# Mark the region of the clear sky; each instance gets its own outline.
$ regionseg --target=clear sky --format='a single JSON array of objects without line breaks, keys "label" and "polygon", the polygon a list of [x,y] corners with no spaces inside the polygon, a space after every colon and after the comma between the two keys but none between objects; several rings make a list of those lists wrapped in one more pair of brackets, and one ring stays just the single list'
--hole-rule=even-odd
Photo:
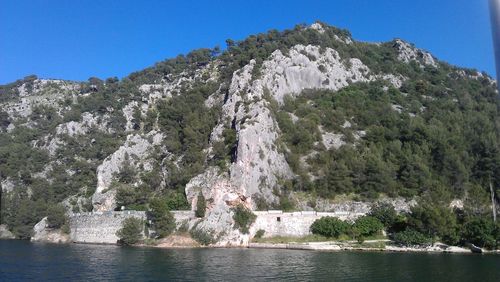
[{"label": "clear sky", "polygon": [[355,39],[366,41],[386,41],[398,37],[414,43],[419,47],[430,51],[439,58],[456,65],[470,67],[495,75],[492,42],[487,0],[280,0],[215,0],[207,1],[181,0],[177,1],[129,0],[30,0],[0,0],[0,85],[31,74],[46,78],[58,78],[74,80],[85,80],[93,75],[102,78],[114,76],[121,77],[151,65],[156,62],[196,48],[220,46],[224,48],[226,39],[242,39],[249,35],[269,30],[290,28],[299,23],[312,23],[317,20],[350,30]]}]

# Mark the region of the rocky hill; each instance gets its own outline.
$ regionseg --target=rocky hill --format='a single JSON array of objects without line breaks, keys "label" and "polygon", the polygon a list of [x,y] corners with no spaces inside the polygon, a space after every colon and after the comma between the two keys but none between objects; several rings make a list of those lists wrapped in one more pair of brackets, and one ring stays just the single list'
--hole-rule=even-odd
[{"label": "rocky hill", "polygon": [[354,40],[348,32],[320,23],[309,26],[298,26],[291,30],[266,32],[237,42],[228,39],[226,50],[202,49],[158,63],[121,80],[91,78],[85,82],[43,79],[32,76],[0,87],[0,177],[2,189],[2,220],[16,236],[23,238],[31,236],[32,227],[49,213],[50,207],[61,203],[71,212],[108,211],[119,209],[147,210],[150,198],[162,198],[174,210],[195,209],[200,193],[207,201],[207,214],[193,227],[210,233],[222,242],[238,240],[242,234],[233,227],[233,209],[239,205],[255,210],[277,209],[331,211],[341,202],[388,200],[402,203],[425,198],[447,205],[454,199],[466,204],[472,202],[479,212],[487,212],[489,187],[500,187],[499,105],[494,82],[487,74],[452,66],[400,39],[382,43],[367,43]]}]

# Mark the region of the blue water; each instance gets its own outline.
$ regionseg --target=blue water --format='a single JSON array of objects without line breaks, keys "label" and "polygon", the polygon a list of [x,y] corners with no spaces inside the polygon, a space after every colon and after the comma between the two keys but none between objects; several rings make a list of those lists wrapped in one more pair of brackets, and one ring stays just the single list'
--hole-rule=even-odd
[{"label": "blue water", "polygon": [[158,281],[262,281],[266,280],[295,281],[500,281],[500,255],[422,254],[398,253],[328,252],[281,250],[233,249],[181,249],[173,250],[146,248],[129,248],[99,245],[61,245],[34,243],[22,241],[0,241],[0,281],[21,281],[25,280],[48,281]]}]

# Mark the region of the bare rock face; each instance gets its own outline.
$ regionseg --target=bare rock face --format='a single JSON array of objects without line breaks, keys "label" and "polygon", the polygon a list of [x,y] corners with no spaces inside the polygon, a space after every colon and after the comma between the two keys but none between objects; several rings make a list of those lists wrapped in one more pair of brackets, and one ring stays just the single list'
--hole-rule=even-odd
[{"label": "bare rock face", "polygon": [[32,112],[33,106],[38,105],[53,106],[61,104],[66,99],[75,99],[77,95],[79,95],[78,91],[81,86],[77,83],[61,80],[39,79],[35,79],[29,86],[26,82],[16,89],[19,94],[18,98],[0,106],[9,114],[9,116],[14,119],[20,117],[28,117]]},{"label": "bare rock face", "polygon": [[411,207],[415,206],[418,203],[414,200],[406,200],[403,198],[382,198],[373,202],[365,202],[349,200],[341,201],[335,201],[319,198],[304,198],[296,194],[293,196],[298,209],[306,211],[330,212],[343,213],[368,214],[375,205],[382,203],[392,205],[398,213],[405,212],[405,213],[410,212]]},{"label": "bare rock face", "polygon": [[76,135],[83,135],[89,132],[91,128],[95,127],[99,130],[105,132],[110,132],[109,123],[109,116],[105,115],[101,117],[95,115],[91,113],[86,112],[82,114],[82,121],[78,122],[72,121],[58,125],[56,129],[56,134],[59,135],[66,134],[72,137]]},{"label": "bare rock face", "polygon": [[90,130],[95,129],[102,132],[111,133],[113,130],[109,126],[109,115],[106,114],[102,116],[95,115],[91,113],[86,112],[82,114],[82,121],[72,121],[65,123],[60,124],[56,127],[55,134],[46,135],[43,139],[36,141],[33,145],[47,151],[52,158],[59,148],[66,145],[61,138],[61,137],[65,135],[72,137],[88,134]]},{"label": "bare rock face", "polygon": [[31,237],[31,241],[45,242],[58,243],[68,243],[70,240],[69,235],[64,233],[58,229],[52,229],[48,227],[47,216],[34,226],[33,231],[33,236]]},{"label": "bare rock face", "polygon": [[116,206],[115,199],[116,191],[112,189],[109,189],[111,184],[114,179],[116,174],[120,172],[124,165],[130,165],[131,167],[138,168],[142,163],[144,171],[148,169],[148,159],[153,148],[160,145],[163,138],[163,134],[153,131],[145,136],[134,134],[128,135],[124,144],[115,152],[111,156],[107,157],[101,165],[97,169],[97,188],[92,198],[92,202],[94,207],[94,211],[107,211],[114,210]]},{"label": "bare rock face", "polygon": [[[293,178],[294,174],[288,164],[278,141],[280,131],[269,105],[272,100],[282,103],[286,95],[297,96],[305,89],[325,89],[338,90],[356,81],[371,81],[377,79],[359,59],[351,59],[347,62],[343,61],[335,50],[327,48],[324,52],[320,52],[320,47],[296,45],[285,55],[279,50],[274,52],[268,60],[263,62],[260,72],[261,78],[252,77],[253,69],[257,66],[253,60],[247,65],[234,73],[226,101],[222,108],[222,118],[211,134],[211,143],[223,140],[222,133],[225,128],[232,127],[237,133],[237,149],[227,173],[222,173],[214,168],[210,168],[190,181],[186,187],[187,199],[195,209],[198,192],[202,192],[207,200],[207,213],[205,218],[196,224],[195,228],[203,230],[216,236],[220,245],[239,245],[248,240],[248,236],[241,234],[233,228],[232,210],[238,203],[255,210],[257,197],[264,199],[269,203],[277,203],[277,197],[273,192],[273,188],[278,188],[280,181]],[[337,136],[326,134],[326,141],[328,146],[338,145]]]},{"label": "bare rock face", "polygon": [[233,186],[227,173],[221,173],[218,168],[209,168],[204,173],[197,176],[190,181],[186,187],[186,193],[188,202],[190,202],[193,210],[195,210],[197,205],[197,197],[201,192],[207,201],[207,212],[205,218],[195,222],[191,222],[191,228],[199,229],[217,239],[216,245],[223,246],[240,245],[242,239],[238,231],[233,228],[234,224],[232,208],[236,207],[239,203],[247,207],[251,206],[250,198],[245,196],[246,190]]},{"label": "bare rock face", "polygon": [[423,66],[428,66],[437,67],[437,63],[433,56],[429,53],[422,50],[414,47],[410,44],[402,40],[398,39],[394,41],[394,48],[399,52],[398,59],[403,62],[408,63],[412,61],[415,61]]},{"label": "bare rock face", "polygon": [[3,192],[7,193],[13,191],[15,187],[15,183],[9,178],[8,178],[1,180],[0,185],[2,193]]},{"label": "bare rock face", "polygon": [[310,45],[306,46],[301,45],[297,45],[289,51],[289,54],[283,54],[278,50],[273,53],[270,59],[263,63],[263,75],[260,83],[263,88],[267,88],[278,102],[282,104],[285,95],[297,96],[305,89],[323,89],[338,90],[355,82],[367,82],[373,80],[369,73],[369,68],[358,59],[354,58],[344,61],[334,49],[328,48],[322,53],[319,47]]},{"label": "bare rock face", "polygon": [[343,141],[344,134],[337,134],[332,132],[328,132],[326,131],[321,127],[320,126],[320,130],[322,138],[322,142],[326,149],[329,150],[333,148],[333,149],[337,149],[347,143]]}]

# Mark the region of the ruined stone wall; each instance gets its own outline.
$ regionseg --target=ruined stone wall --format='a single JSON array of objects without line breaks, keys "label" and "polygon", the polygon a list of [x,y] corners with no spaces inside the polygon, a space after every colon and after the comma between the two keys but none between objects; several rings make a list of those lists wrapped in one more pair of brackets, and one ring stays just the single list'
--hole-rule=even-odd
[{"label": "ruined stone wall", "polygon": [[353,220],[365,214],[366,213],[342,212],[319,212],[311,211],[293,212],[271,211],[256,211],[254,212],[257,216],[256,220],[251,229],[251,234],[253,235],[260,229],[265,230],[264,237],[286,236],[297,237],[302,237],[311,234],[309,229],[312,223],[316,220],[326,216],[335,217],[344,220]]},{"label": "ruined stone wall", "polygon": [[[70,238],[71,242],[80,243],[109,244],[116,244],[119,238],[116,236],[116,232],[122,227],[122,222],[128,218],[138,218],[146,221],[146,213],[142,211],[130,211],[116,212],[111,212],[74,213],[69,216],[71,229]],[[178,225],[182,222],[187,221],[195,217],[194,212],[192,211],[171,211]]]},{"label": "ruined stone wall", "polygon": [[[316,220],[322,217],[329,216],[338,218],[342,220],[353,220],[366,213],[346,212],[318,212],[312,211],[292,212],[274,211],[254,211],[257,217],[250,230],[250,235],[254,236],[257,231],[261,229],[265,231],[264,237],[286,236],[299,237],[305,236],[311,234],[309,229],[312,223]],[[70,237],[71,242],[80,243],[107,244],[116,244],[119,238],[116,236],[116,232],[122,227],[122,223],[125,219],[133,217],[146,220],[146,213],[139,211],[124,211],[122,212],[106,212],[78,213],[70,215],[70,226],[71,230]],[[191,221],[196,219],[195,215],[193,211],[172,211],[178,227]]]},{"label": "ruined stone wall", "polygon": [[137,218],[145,220],[146,216],[145,212],[135,211],[126,211],[122,212],[105,212],[83,213],[77,213],[69,216],[71,229],[70,238],[72,242],[81,243],[112,244],[116,244],[119,238],[116,236],[116,232],[122,227],[122,222],[128,218]]}]

